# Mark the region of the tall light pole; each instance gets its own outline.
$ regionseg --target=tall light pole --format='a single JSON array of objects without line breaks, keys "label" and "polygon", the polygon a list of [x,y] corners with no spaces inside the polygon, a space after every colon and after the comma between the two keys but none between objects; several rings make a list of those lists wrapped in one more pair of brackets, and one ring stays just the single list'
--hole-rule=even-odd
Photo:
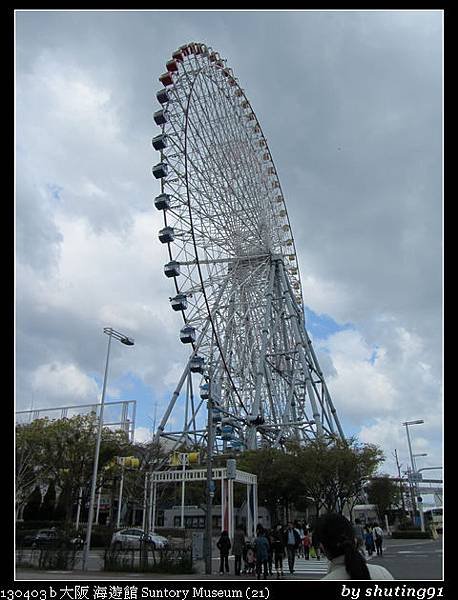
[{"label": "tall light pole", "polygon": [[106,363],[100,407],[98,428],[95,451],[91,488],[89,511],[86,537],[83,554],[82,563],[82,570],[86,570],[90,547],[92,530],[94,509],[99,456],[103,427],[103,420],[104,404],[108,372],[111,343],[112,337],[128,346],[134,346],[134,340],[126,336],[111,328],[104,328],[104,333],[108,335],[108,343]]},{"label": "tall light pole", "polygon": [[213,428],[213,417],[212,382],[212,371],[209,372],[209,394],[207,402],[207,471],[206,494],[206,523],[205,544],[206,548],[205,555],[205,574],[211,574],[212,570],[212,504],[215,491],[214,488],[214,482],[212,478]]},{"label": "tall light pole", "polygon": [[[423,424],[425,420],[415,420],[411,421],[403,422],[402,425],[406,427],[406,432],[408,444],[411,463],[412,475],[413,479],[415,479],[416,467],[413,455],[409,431],[409,426],[419,424]],[[412,504],[413,516],[416,512],[416,485],[415,481],[411,481],[411,489]],[[412,491],[413,487],[413,493]]]},{"label": "tall light pole", "polygon": [[[426,453],[415,453],[414,455],[413,453],[413,458],[416,459],[416,458],[421,457],[425,457],[429,455]],[[415,459],[415,468],[415,472],[419,472],[417,470],[417,462]]]}]

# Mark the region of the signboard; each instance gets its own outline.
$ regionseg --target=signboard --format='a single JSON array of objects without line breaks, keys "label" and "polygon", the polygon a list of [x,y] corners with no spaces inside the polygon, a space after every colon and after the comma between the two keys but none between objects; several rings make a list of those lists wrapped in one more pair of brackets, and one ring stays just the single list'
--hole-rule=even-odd
[{"label": "signboard", "polygon": [[204,558],[204,532],[192,532],[192,557],[196,559],[200,559]]},{"label": "signboard", "polygon": [[408,475],[408,480],[413,483],[417,483],[422,481],[423,477],[421,473],[417,472],[410,472]]},{"label": "signboard", "polygon": [[236,477],[236,460],[234,459],[228,459],[226,464],[227,470],[227,478],[230,479],[235,479]]}]

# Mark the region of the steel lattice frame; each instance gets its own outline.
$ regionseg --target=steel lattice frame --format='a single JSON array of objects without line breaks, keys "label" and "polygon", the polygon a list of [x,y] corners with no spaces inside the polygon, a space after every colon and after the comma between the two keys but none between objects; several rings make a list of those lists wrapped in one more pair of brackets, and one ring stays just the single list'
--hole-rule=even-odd
[{"label": "steel lattice frame", "polygon": [[[214,449],[226,450],[227,446],[253,449],[261,445],[280,446],[289,438],[301,442],[320,436],[344,436],[304,323],[302,292],[294,241],[280,184],[265,137],[248,100],[233,74],[219,54],[203,44],[192,43],[181,47],[167,63],[167,71],[159,78],[165,87],[156,94],[163,107],[153,117],[163,130],[152,142],[161,152],[160,162],[152,170],[161,183],[161,194],[154,202],[164,215],[163,243],[167,245],[170,262],[165,268],[172,272],[176,294],[171,300],[181,310],[184,322],[195,334],[192,340],[192,353],[157,431],[156,438],[167,437],[177,444],[198,445],[205,443],[206,385],[200,397],[196,395],[190,366],[195,356],[204,358],[201,380],[211,386],[211,396],[222,416]],[[184,425],[166,433],[165,428],[173,412],[180,410]],[[186,390],[184,405],[177,400],[184,386]]]}]

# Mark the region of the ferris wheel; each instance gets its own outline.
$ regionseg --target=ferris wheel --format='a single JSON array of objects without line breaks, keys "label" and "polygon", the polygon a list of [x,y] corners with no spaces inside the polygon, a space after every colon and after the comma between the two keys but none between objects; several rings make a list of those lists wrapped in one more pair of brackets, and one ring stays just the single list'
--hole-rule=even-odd
[{"label": "ferris wheel", "polygon": [[160,108],[154,112],[154,120],[162,131],[152,139],[153,147],[160,152],[160,161],[152,168],[154,177],[160,181],[161,192],[154,200],[155,208],[163,213],[164,226],[157,235],[169,254],[163,271],[172,283],[171,309],[181,313],[184,321],[179,334],[181,343],[189,345],[190,355],[154,438],[168,438],[176,446],[200,446],[206,441],[207,399],[212,399],[212,420],[216,430],[215,451],[255,449],[263,445],[278,447],[290,439],[301,443],[319,436],[344,436],[312,344],[305,328],[302,291],[295,246],[284,198],[269,148],[253,109],[232,71],[218,53],[202,43],[188,43],[175,51],[159,79],[163,87],[156,95]]}]

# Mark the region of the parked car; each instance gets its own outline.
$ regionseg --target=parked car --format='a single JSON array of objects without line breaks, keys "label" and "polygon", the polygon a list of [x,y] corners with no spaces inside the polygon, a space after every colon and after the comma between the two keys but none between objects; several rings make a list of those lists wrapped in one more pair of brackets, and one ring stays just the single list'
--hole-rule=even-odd
[{"label": "parked car", "polygon": [[83,546],[83,541],[81,537],[70,537],[62,531],[53,528],[51,529],[47,529],[39,530],[32,540],[32,549],[48,547],[71,549],[78,550]]},{"label": "parked car", "polygon": [[167,547],[168,543],[168,539],[155,533],[145,533],[142,529],[136,528],[128,528],[115,532],[112,537],[111,546],[115,549],[139,549],[142,541],[145,541],[151,549],[163,549]]}]

